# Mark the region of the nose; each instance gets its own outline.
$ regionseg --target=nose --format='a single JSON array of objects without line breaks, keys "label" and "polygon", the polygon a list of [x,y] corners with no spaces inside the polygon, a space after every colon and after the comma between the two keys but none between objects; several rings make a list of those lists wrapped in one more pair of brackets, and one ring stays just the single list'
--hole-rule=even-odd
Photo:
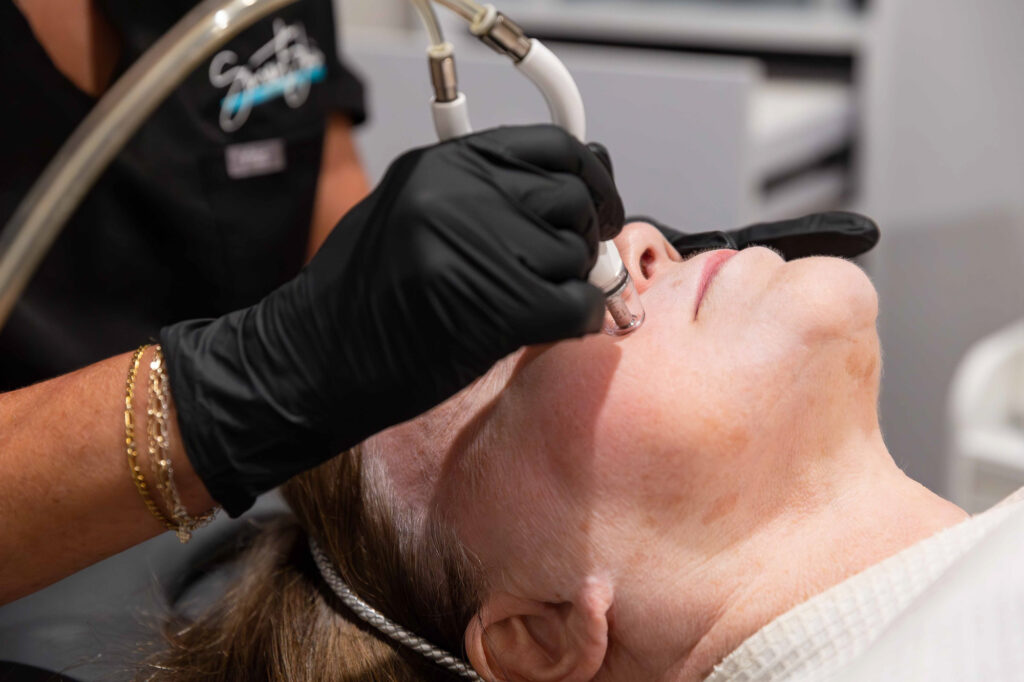
[{"label": "nose", "polygon": [[655,227],[645,222],[636,222],[627,225],[614,241],[639,293],[644,293],[653,283],[660,269],[673,262],[679,262],[683,259]]}]

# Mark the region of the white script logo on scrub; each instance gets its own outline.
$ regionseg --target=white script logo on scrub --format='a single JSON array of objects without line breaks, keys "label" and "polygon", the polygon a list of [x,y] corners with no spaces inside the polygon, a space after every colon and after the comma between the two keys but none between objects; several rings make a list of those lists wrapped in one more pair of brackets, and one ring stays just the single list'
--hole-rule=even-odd
[{"label": "white script logo on scrub", "polygon": [[210,82],[216,88],[229,88],[221,102],[219,124],[225,132],[237,131],[247,120],[253,107],[282,96],[290,107],[297,108],[306,102],[313,83],[323,80],[326,74],[325,57],[314,41],[309,40],[303,23],[287,24],[282,20],[276,18],[273,23],[274,37],[253,53],[246,63],[240,65],[238,55],[229,49],[214,55],[209,67]]}]

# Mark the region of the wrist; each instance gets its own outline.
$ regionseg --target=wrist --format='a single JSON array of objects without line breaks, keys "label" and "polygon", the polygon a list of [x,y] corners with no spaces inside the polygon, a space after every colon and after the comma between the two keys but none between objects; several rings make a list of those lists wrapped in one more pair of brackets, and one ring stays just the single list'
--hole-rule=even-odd
[{"label": "wrist", "polygon": [[[196,475],[184,476],[182,471],[174,471],[175,453],[182,450],[172,432],[172,410],[164,359],[160,347],[147,344],[138,348],[131,356],[125,383],[124,408],[124,440],[131,478],[141,499],[153,518],[166,528],[175,531],[182,543],[188,542],[193,532],[209,522],[214,516],[214,503],[207,501],[202,514],[191,514],[182,501],[181,486],[192,483]],[[202,497],[194,496],[193,502],[203,503]]]},{"label": "wrist", "polygon": [[249,508],[258,495],[273,488],[294,475],[333,454],[331,439],[323,423],[323,406],[294,371],[282,366],[281,358],[266,347],[267,330],[258,325],[254,309],[244,309],[213,320],[193,320],[166,327],[159,334],[166,358],[170,389],[175,402],[180,439],[191,470],[210,496],[234,518]]},{"label": "wrist", "polygon": [[207,489],[202,480],[194,469],[185,449],[178,419],[178,413],[172,390],[170,392],[167,419],[169,449],[167,454],[173,463],[175,475],[177,481],[182,502],[187,512],[193,516],[200,516],[208,512],[218,504]]}]

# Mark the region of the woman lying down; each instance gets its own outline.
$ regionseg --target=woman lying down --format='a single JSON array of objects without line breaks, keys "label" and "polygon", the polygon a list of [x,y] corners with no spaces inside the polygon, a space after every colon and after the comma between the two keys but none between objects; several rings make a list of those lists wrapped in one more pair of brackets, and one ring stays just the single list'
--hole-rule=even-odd
[{"label": "woman lying down", "polygon": [[[708,251],[684,260],[650,224],[634,223],[616,240],[647,307],[646,326],[624,339],[599,336],[524,350],[502,362],[475,384],[426,415],[385,432],[284,487],[296,519],[266,528],[244,560],[242,580],[212,611],[186,627],[170,628],[170,648],[143,673],[150,680],[503,680],[507,681],[823,679],[856,661],[913,613],[911,608],[1013,505],[968,520],[964,512],[905,476],[885,448],[876,412],[880,371],[876,292],[860,268],[836,257],[785,261],[769,248]],[[369,625],[337,593],[345,588],[422,642],[396,643],[380,620]]]}]

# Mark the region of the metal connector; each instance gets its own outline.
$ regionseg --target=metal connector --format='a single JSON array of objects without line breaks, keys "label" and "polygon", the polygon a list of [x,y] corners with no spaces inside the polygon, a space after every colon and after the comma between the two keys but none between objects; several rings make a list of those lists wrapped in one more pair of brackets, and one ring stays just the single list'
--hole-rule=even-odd
[{"label": "metal connector", "polygon": [[454,57],[450,44],[446,44],[439,49],[432,49],[429,53],[429,62],[431,78],[434,90],[436,102],[445,103],[454,101],[458,95],[457,77]]},{"label": "metal connector", "polygon": [[486,24],[480,25],[475,23],[471,30],[484,43],[500,54],[511,57],[515,62],[519,62],[526,57],[532,47],[531,42],[521,27],[499,11],[486,17]]}]

